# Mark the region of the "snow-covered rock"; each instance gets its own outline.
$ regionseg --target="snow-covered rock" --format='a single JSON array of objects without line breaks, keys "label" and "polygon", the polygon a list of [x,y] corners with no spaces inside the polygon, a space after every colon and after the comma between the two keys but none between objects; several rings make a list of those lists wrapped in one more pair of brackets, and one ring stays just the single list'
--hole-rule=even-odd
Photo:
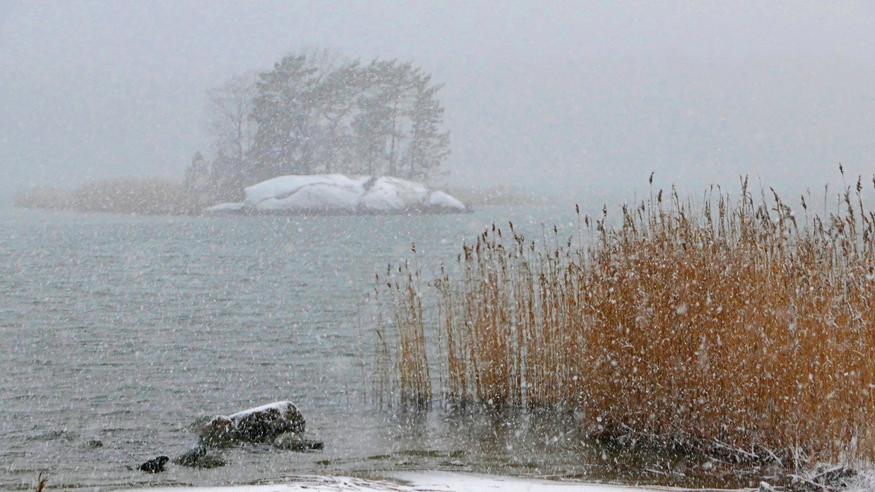
[{"label": "snow-covered rock", "polygon": [[258,183],[245,189],[245,206],[265,211],[287,210],[296,211],[320,211],[355,210],[364,191],[365,178],[351,178],[338,174],[327,175],[281,176]]},{"label": "snow-covered rock", "polygon": [[409,208],[420,207],[426,204],[426,199],[431,192],[422,184],[391,177],[381,177],[368,181],[370,185],[362,196],[360,204],[363,208],[372,211],[384,212]]},{"label": "snow-covered rock", "polygon": [[430,189],[423,184],[394,177],[348,176],[340,174],[296,175],[275,177],[246,188],[244,202],[218,204],[203,210],[209,213],[235,212],[250,213],[369,213],[432,212],[439,213],[468,211],[467,207],[459,200],[444,192]]},{"label": "snow-covered rock", "polygon": [[238,412],[227,416],[221,415],[212,418],[200,431],[200,443],[208,446],[223,447],[244,443],[270,443],[283,433],[292,432],[298,434],[303,434],[305,430],[305,419],[301,413],[294,404],[288,401],[280,401]]}]

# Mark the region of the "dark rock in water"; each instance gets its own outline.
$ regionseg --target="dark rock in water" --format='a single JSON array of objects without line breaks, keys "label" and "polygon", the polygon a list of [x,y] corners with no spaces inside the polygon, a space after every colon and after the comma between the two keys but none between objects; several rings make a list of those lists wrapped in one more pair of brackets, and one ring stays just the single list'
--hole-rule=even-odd
[{"label": "dark rock in water", "polygon": [[305,421],[303,416],[293,403],[286,401],[281,401],[243,411],[227,416],[216,416],[203,426],[200,433],[200,443],[209,446],[222,447],[245,443],[272,443],[280,434],[291,432],[302,435],[305,430]]},{"label": "dark rock in water", "polygon": [[304,440],[305,450],[324,450],[324,444],[322,441],[310,440]]},{"label": "dark rock in water", "polygon": [[207,455],[197,460],[193,467],[198,468],[205,469],[209,469],[221,467],[227,464],[225,460],[222,457],[213,455]]},{"label": "dark rock in water", "polygon": [[200,458],[206,455],[208,451],[207,447],[203,445],[197,445],[188,451],[177,457],[173,459],[173,463],[184,466],[190,466]]},{"label": "dark rock in water", "polygon": [[158,457],[147,461],[141,465],[140,464],[139,470],[148,473],[159,473],[165,471],[164,467],[169,460],[168,456],[160,456]]},{"label": "dark rock in water", "polygon": [[234,423],[229,417],[223,416],[216,416],[208,422],[202,429],[199,436],[199,442],[205,446],[222,447],[232,446],[241,443],[240,433],[236,429]]},{"label": "dark rock in water", "polygon": [[285,432],[274,439],[273,444],[276,448],[297,451],[320,450],[324,448],[323,442],[311,440],[302,438],[299,434],[292,432]]},{"label": "dark rock in water", "polygon": [[277,436],[273,442],[274,446],[281,449],[298,450],[302,450],[303,438],[299,434],[292,432],[287,432]]},{"label": "dark rock in water", "polygon": [[89,440],[85,443],[86,447],[93,449],[99,448],[103,447],[103,442],[95,439],[96,440]]},{"label": "dark rock in water", "polygon": [[219,456],[210,454],[208,448],[203,445],[199,445],[173,459],[173,463],[182,466],[197,468],[204,468],[206,469],[224,466],[227,463]]}]

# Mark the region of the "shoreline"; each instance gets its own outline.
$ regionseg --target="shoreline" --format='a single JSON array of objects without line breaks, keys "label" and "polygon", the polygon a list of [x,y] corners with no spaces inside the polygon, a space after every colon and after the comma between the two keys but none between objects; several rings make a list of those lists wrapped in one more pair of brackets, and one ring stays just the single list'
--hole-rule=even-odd
[{"label": "shoreline", "polygon": [[367,479],[349,476],[315,475],[306,475],[291,477],[285,483],[241,485],[209,486],[178,486],[149,488],[115,489],[119,492],[283,492],[299,491],[324,492],[343,492],[347,491],[368,492],[471,492],[489,490],[508,492],[536,491],[541,492],[659,492],[695,490],[706,491],[737,491],[753,489],[691,489],[671,487],[625,485],[569,481],[563,481],[511,476],[445,471],[388,472],[380,478]]}]

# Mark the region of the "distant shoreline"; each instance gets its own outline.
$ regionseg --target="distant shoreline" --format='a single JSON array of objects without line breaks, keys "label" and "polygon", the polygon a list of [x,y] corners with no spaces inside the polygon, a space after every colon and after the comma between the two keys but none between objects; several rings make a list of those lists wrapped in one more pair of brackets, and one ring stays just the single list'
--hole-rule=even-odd
[{"label": "distant shoreline", "polygon": [[157,178],[123,178],[92,181],[71,189],[48,186],[38,186],[14,195],[11,205],[15,208],[93,213],[122,214],[145,216],[214,216],[223,215],[246,216],[355,216],[442,215],[473,212],[473,207],[510,206],[542,206],[546,202],[507,186],[495,186],[483,189],[456,187],[447,187],[450,194],[459,198],[467,205],[467,211],[453,211],[418,207],[379,211],[373,210],[271,210],[232,210],[208,212],[204,210],[222,200],[209,193],[196,193],[186,190],[182,184],[173,179]]},{"label": "distant shoreline", "polygon": [[86,213],[112,213],[146,215],[200,215],[204,207],[208,205],[206,198],[189,193],[179,183],[163,178],[127,178],[92,181],[70,190],[57,187],[36,187],[16,195],[13,202],[16,208],[81,212]]}]

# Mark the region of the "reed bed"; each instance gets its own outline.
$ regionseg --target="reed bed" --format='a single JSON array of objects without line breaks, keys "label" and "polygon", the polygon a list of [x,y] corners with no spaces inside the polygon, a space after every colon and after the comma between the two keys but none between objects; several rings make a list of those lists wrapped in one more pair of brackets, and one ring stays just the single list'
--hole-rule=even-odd
[{"label": "reed bed", "polygon": [[797,214],[775,192],[752,194],[745,178],[736,197],[712,187],[695,207],[672,192],[657,192],[635,207],[624,206],[617,226],[608,225],[607,208],[599,218],[578,214],[579,228],[571,238],[560,238],[556,229],[533,241],[512,226],[490,228],[461,250],[456,269],[443,268],[426,284],[411,262],[391,268],[379,283],[388,295],[393,338],[379,325],[384,359],[393,361],[382,378],[395,381],[401,400],[421,405],[438,398],[460,404],[477,403],[499,407],[568,408],[580,412],[584,429],[596,436],[648,436],[661,442],[699,443],[786,460],[875,458],[873,423],[875,409],[875,213],[863,207],[863,180],[841,192],[835,212],[815,214],[804,196]]}]

